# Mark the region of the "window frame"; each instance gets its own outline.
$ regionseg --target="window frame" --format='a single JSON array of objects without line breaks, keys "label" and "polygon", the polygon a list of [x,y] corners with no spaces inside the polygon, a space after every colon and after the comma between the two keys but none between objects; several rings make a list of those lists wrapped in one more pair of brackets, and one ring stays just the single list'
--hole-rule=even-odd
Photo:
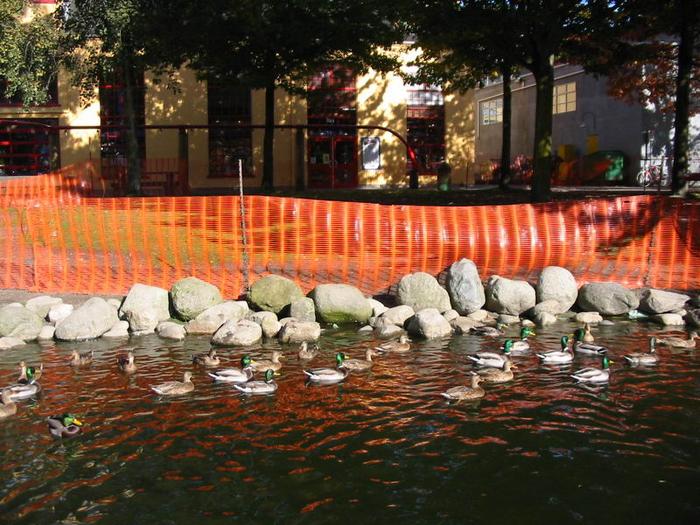
[{"label": "window frame", "polygon": [[567,113],[576,112],[577,108],[577,94],[576,81],[555,84],[553,91],[552,104],[552,114],[555,115]]}]

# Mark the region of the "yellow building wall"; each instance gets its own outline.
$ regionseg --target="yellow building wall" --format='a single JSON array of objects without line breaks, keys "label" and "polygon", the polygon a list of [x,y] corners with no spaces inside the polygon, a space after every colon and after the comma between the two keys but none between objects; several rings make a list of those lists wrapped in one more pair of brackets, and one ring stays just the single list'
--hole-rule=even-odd
[{"label": "yellow building wall", "polygon": [[451,172],[452,184],[473,184],[475,175],[474,170],[475,148],[475,120],[474,92],[470,91],[465,94],[454,93],[446,94],[444,98],[445,102],[445,147],[446,159],[452,170]]}]

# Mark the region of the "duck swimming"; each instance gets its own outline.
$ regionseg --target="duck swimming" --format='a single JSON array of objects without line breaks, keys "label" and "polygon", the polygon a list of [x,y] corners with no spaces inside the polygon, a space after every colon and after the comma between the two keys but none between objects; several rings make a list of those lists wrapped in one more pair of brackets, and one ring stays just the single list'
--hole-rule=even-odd
[{"label": "duck swimming", "polygon": [[454,400],[458,401],[479,399],[484,397],[485,393],[484,389],[477,385],[483,380],[478,374],[472,372],[471,381],[470,386],[459,386],[448,389],[446,392],[441,393],[441,395],[449,400]]},{"label": "duck swimming", "polygon": [[347,359],[343,353],[343,359],[339,367],[340,368],[356,372],[362,372],[369,371],[373,365],[372,357],[378,355],[379,353],[372,349],[367,349],[365,353],[365,359]]},{"label": "duck swimming", "polygon": [[475,355],[467,355],[468,358],[480,367],[485,367],[502,368],[505,362],[509,359],[513,342],[511,339],[507,339],[504,343],[502,350],[504,352],[501,354],[494,352],[480,352]]},{"label": "duck swimming", "polygon": [[94,355],[94,352],[91,350],[87,352],[81,354],[74,350],[71,354],[71,358],[69,362],[70,366],[79,367],[88,365],[92,363]]},{"label": "duck swimming", "polygon": [[649,352],[646,353],[642,352],[633,353],[624,355],[624,357],[630,365],[634,366],[641,365],[655,365],[659,362],[659,358],[655,348],[656,346],[656,337],[649,337]]},{"label": "duck swimming", "polygon": [[134,360],[134,356],[133,352],[129,351],[126,356],[120,356],[117,358],[118,366],[121,371],[125,373],[134,373],[136,370],[136,366]]},{"label": "duck swimming", "polygon": [[683,339],[679,337],[657,338],[656,343],[662,345],[669,346],[675,348],[680,348],[693,349],[697,346],[695,340],[698,336],[697,332],[693,331],[688,334],[688,339]]},{"label": "duck swimming", "polygon": [[211,348],[207,354],[193,355],[192,360],[193,364],[201,366],[210,367],[215,367],[220,365],[220,359],[217,355],[216,348]]},{"label": "duck swimming", "polygon": [[271,356],[271,360],[251,360],[250,366],[252,366],[255,371],[272,370],[275,372],[279,371],[283,366],[280,360],[281,359],[285,358],[284,354],[279,351],[273,351]]},{"label": "duck swimming", "polygon": [[11,385],[5,388],[5,390],[10,392],[11,399],[14,401],[24,400],[32,397],[38,394],[41,390],[41,386],[37,381],[27,384],[17,384]]},{"label": "duck swimming", "polygon": [[322,384],[334,384],[342,381],[348,376],[348,371],[344,369],[340,369],[345,358],[343,353],[336,353],[336,362],[338,368],[334,369],[330,368],[318,368],[303,371],[311,382]]},{"label": "duck swimming", "polygon": [[218,382],[243,383],[250,381],[254,375],[254,371],[251,365],[251,360],[250,356],[246,354],[241,359],[241,368],[230,368],[219,370],[212,373],[208,371],[208,375]]},{"label": "duck swimming", "polygon": [[575,351],[581,354],[587,355],[600,356],[605,355],[608,350],[606,347],[588,342],[585,342],[585,331],[581,328],[577,328],[574,333],[574,341],[573,346]]},{"label": "duck swimming", "polygon": [[506,360],[501,369],[497,368],[486,368],[478,372],[479,375],[484,383],[489,384],[498,384],[512,381],[514,377],[510,360]]},{"label": "duck swimming", "polygon": [[607,356],[602,356],[602,370],[594,367],[587,367],[579,370],[570,376],[580,382],[601,384],[599,383],[607,383],[609,380],[609,376],[610,372],[609,367],[610,362]]},{"label": "duck swimming", "polygon": [[183,378],[183,382],[175,381],[171,381],[149,387],[159,395],[166,396],[180,395],[192,392],[194,389],[194,385],[191,380],[193,374],[189,371],[184,373]]},{"label": "duck swimming", "polygon": [[527,339],[530,335],[536,335],[534,331],[529,327],[522,327],[520,331],[520,340],[512,341],[510,352],[515,355],[528,352],[530,349],[530,345]]},{"label": "duck swimming", "polygon": [[309,349],[307,341],[303,341],[300,346],[300,350],[299,351],[298,356],[300,360],[310,360],[314,358],[317,354],[317,349],[315,348]]},{"label": "duck swimming", "polygon": [[54,437],[61,438],[69,438],[78,435],[81,431],[83,423],[71,414],[64,414],[56,416],[51,416],[47,418],[48,428],[50,432]]},{"label": "duck swimming", "polygon": [[497,327],[489,326],[481,326],[475,327],[470,329],[469,333],[475,335],[491,337],[499,337],[504,335],[503,330],[499,327],[502,325],[497,325]]},{"label": "duck swimming", "polygon": [[410,341],[406,335],[402,334],[397,341],[388,341],[374,348],[375,351],[382,353],[405,353],[410,351],[411,349]]},{"label": "duck swimming", "polygon": [[37,370],[35,367],[27,367],[25,361],[21,361],[19,364],[20,374],[18,378],[17,383],[22,384],[28,384],[38,380],[41,376],[43,372],[43,362]]},{"label": "duck swimming", "polygon": [[545,364],[564,364],[571,363],[574,357],[568,346],[569,340],[568,336],[562,336],[561,341],[560,339],[561,350],[556,350],[545,352],[540,354],[536,354],[542,361]]},{"label": "duck swimming", "polygon": [[0,419],[8,417],[16,414],[17,410],[17,405],[13,400],[10,391],[6,389],[2,391],[0,409]]},{"label": "duck swimming", "polygon": [[234,384],[234,387],[242,393],[250,395],[260,395],[273,393],[278,389],[278,385],[274,380],[274,372],[271,368],[265,371],[264,381],[251,381],[241,384]]}]

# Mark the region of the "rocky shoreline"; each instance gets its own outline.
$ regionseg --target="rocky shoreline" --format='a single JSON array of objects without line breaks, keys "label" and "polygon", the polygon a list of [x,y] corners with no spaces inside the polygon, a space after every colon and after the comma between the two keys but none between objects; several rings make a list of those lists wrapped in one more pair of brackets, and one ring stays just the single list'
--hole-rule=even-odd
[{"label": "rocky shoreline", "polygon": [[[495,275],[482,282],[475,263],[463,258],[448,269],[444,288],[431,274],[419,272],[404,276],[398,283],[396,295],[380,301],[363,295],[359,289],[348,284],[318,284],[306,297],[297,284],[282,276],[268,275],[253,283],[245,300],[225,300],[216,286],[194,277],[179,280],[169,289],[135,283],[124,298],[85,297],[73,294],[62,297],[39,295],[0,306],[0,350],[18,347],[35,340],[86,341],[101,338],[125,338],[153,333],[164,339],[183,340],[189,334],[210,335],[212,344],[227,347],[243,347],[256,344],[263,339],[277,338],[282,344],[318,341],[323,326],[353,323],[364,333],[387,339],[407,333],[414,337],[433,339],[465,334],[479,327],[520,324],[524,326],[548,326],[563,318],[591,324],[613,322],[609,319],[621,316],[631,319],[641,319],[671,327],[700,326],[700,298],[676,292],[649,288],[629,289],[617,283],[589,283],[579,287],[573,274],[565,268],[552,266],[544,268],[535,284]],[[25,291],[0,293],[0,299],[29,296]]]}]

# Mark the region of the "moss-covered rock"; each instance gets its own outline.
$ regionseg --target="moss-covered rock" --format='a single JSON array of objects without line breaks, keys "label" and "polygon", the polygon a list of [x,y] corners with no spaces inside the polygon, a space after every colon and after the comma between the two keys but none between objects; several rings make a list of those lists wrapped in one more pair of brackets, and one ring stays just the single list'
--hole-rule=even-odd
[{"label": "moss-covered rock", "polygon": [[171,288],[170,292],[173,307],[179,318],[186,321],[193,319],[207,309],[222,302],[222,297],[219,289],[213,285],[195,277],[189,277],[176,282]]},{"label": "moss-covered rock", "polygon": [[248,297],[249,302],[261,310],[269,311],[278,314],[287,306],[291,304],[292,302],[304,297],[302,291],[297,284],[286,278],[275,275],[270,275],[257,280],[251,287]]}]

